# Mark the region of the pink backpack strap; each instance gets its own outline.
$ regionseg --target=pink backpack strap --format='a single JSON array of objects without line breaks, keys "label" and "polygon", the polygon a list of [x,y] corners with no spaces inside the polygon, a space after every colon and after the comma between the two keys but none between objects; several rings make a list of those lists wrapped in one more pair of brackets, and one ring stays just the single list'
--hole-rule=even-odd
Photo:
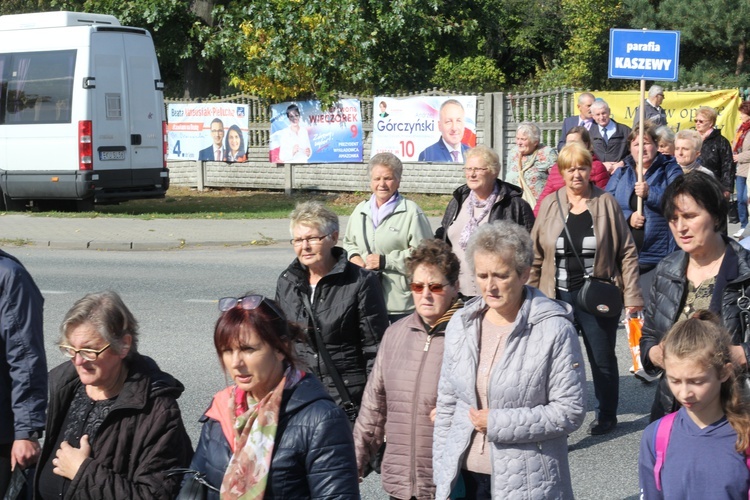
[{"label": "pink backpack strap", "polygon": [[677,413],[676,411],[663,417],[658,421],[655,436],[655,445],[656,459],[654,467],[654,476],[657,490],[662,491],[660,474],[662,469],[670,437],[672,426]]}]

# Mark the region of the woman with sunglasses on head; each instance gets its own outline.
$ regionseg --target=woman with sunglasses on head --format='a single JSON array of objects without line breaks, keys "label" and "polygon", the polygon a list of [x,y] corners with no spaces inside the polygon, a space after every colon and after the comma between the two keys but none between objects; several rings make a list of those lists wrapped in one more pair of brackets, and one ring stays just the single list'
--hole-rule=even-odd
[{"label": "woman with sunglasses on head", "polygon": [[[337,215],[319,202],[305,202],[298,205],[290,215],[291,242],[297,257],[277,280],[276,299],[289,320],[297,322],[306,330],[306,337],[296,345],[297,352],[307,369],[318,377],[336,402],[346,407],[353,421],[383,334],[388,325],[387,310],[377,275],[358,266],[348,260],[346,252],[338,246],[339,224]],[[328,358],[335,365],[329,366]]]},{"label": "woman with sunglasses on head", "polygon": [[214,345],[225,374],[233,383],[215,395],[209,408],[202,418],[203,428],[190,468],[205,474],[206,481],[219,491],[208,491],[208,499],[285,498],[305,499],[322,498],[359,499],[359,489],[352,437],[346,415],[333,401],[315,377],[300,370],[293,345],[303,335],[299,327],[288,321],[276,303],[260,295],[248,295],[238,298],[223,298],[219,300],[220,315],[214,330]]},{"label": "woman with sunglasses on head", "polygon": [[393,499],[434,498],[435,489],[432,479],[432,446],[433,424],[437,395],[437,386],[442,362],[445,327],[453,314],[463,306],[458,290],[459,261],[447,244],[439,240],[423,240],[406,261],[406,266],[416,311],[388,328],[379,349],[373,370],[370,375],[362,402],[362,408],[353,430],[360,476],[366,475],[368,462],[376,454],[387,437],[388,444],[383,458],[382,475],[383,488]]},{"label": "woman with sunglasses on head", "polygon": [[188,465],[192,452],[191,442],[184,428],[177,400],[185,387],[170,375],[160,370],[153,360],[138,353],[138,323],[116,292],[107,291],[88,295],[77,301],[66,315],[61,326],[60,351],[71,360],[51,370],[49,378],[50,393],[45,440],[34,483],[35,499],[77,498],[172,499],[179,489],[179,478],[167,476],[167,471]]}]

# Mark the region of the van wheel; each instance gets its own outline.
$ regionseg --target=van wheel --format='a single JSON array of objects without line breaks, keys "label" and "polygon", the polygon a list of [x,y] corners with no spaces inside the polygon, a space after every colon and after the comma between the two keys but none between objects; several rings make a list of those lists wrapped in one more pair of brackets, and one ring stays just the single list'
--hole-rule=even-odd
[{"label": "van wheel", "polygon": [[9,197],[5,192],[2,196],[4,202],[6,211],[24,211],[26,207],[26,200],[14,200]]},{"label": "van wheel", "polygon": [[75,205],[76,203],[76,211],[81,212],[90,212],[94,211],[94,196],[80,200],[76,200]]}]

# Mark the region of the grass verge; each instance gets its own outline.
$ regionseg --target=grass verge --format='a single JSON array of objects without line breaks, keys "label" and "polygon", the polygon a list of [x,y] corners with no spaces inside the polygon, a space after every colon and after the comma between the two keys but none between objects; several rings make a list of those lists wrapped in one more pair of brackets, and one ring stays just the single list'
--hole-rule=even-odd
[{"label": "grass verge", "polygon": [[[193,219],[267,219],[286,218],[298,202],[313,200],[321,201],[339,215],[350,215],[357,204],[369,197],[369,193],[296,192],[289,197],[282,192],[224,189],[209,189],[202,192],[186,187],[176,186],[169,189],[165,199],[128,201],[118,205],[97,205],[95,212],[48,211],[31,212],[37,216],[80,218],[103,217],[118,217],[152,219],[162,218]],[[442,216],[450,199],[451,195],[431,195],[411,194],[406,197],[417,203],[429,216]]]}]

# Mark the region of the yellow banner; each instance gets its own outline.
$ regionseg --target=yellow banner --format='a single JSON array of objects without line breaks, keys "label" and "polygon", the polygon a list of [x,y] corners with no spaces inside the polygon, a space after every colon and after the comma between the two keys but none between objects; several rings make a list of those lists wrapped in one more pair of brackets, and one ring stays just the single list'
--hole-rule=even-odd
[{"label": "yellow banner", "polygon": [[[715,108],[719,114],[717,120],[716,127],[721,130],[722,135],[732,142],[739,124],[739,116],[738,107],[741,102],[738,89],[728,89],[709,92],[691,92],[665,91],[662,106],[667,114],[667,122],[670,128],[676,132],[682,129],[695,129],[694,122],[697,110],[701,106],[709,106]],[[636,107],[640,105],[640,91],[621,91],[603,92],[593,92],[596,98],[601,98],[607,102],[611,110],[611,117],[617,122],[632,127],[635,116]],[[576,93],[574,97],[576,103],[580,93]]]}]

